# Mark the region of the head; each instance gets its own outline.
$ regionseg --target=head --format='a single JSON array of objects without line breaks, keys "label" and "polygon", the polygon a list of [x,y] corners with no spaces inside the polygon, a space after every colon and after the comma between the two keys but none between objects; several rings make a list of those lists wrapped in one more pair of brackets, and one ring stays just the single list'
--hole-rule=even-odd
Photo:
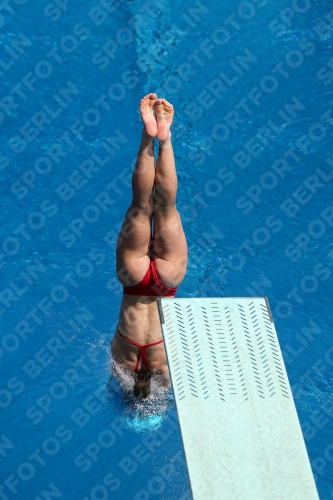
[{"label": "head", "polygon": [[151,391],[151,373],[148,371],[139,370],[141,371],[134,372],[134,382],[133,393],[136,397],[138,399],[144,399],[148,397],[150,395]]},{"label": "head", "polygon": [[137,408],[141,407],[146,409],[151,403],[164,405],[165,401],[168,397],[171,387],[168,372],[160,372],[155,369],[150,372],[141,368],[138,372],[133,371],[133,367],[126,366],[126,364],[118,362],[112,358],[111,369],[112,367],[110,380],[114,382],[113,390],[119,388],[122,392],[124,399],[129,406]]}]

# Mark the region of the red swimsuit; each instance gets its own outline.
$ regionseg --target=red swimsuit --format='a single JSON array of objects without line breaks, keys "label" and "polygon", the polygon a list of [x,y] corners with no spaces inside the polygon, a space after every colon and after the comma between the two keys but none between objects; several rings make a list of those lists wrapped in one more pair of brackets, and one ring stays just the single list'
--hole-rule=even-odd
[{"label": "red swimsuit", "polygon": [[158,275],[155,261],[151,259],[150,265],[145,276],[144,277],[141,282],[136,285],[127,287],[123,287],[123,293],[130,295],[158,296],[167,297],[172,297],[176,294],[177,288],[168,287],[163,283]]},{"label": "red swimsuit", "polygon": [[148,363],[148,361],[146,353],[146,348],[149,347],[157,345],[163,342],[164,341],[163,339],[154,343],[143,345],[137,343],[133,341],[132,341],[120,333],[119,329],[117,327],[117,331],[120,336],[129,343],[136,346],[140,348],[140,350],[137,357],[137,362],[134,371],[139,371],[139,369],[141,358],[144,362],[146,367],[147,372],[149,370]]},{"label": "red swimsuit", "polygon": [[[163,283],[158,275],[155,261],[151,259],[150,265],[145,276],[144,277],[141,282],[136,285],[128,287],[123,287],[124,294],[131,295],[151,296],[174,297],[177,290],[177,288],[168,287]],[[137,358],[137,363],[134,371],[138,371],[141,359],[142,359],[145,364],[147,371],[148,369],[148,361],[145,348],[157,345],[163,342],[163,339],[154,343],[143,345],[137,343],[127,338],[121,334],[117,327],[118,334],[127,342],[140,348]]]}]

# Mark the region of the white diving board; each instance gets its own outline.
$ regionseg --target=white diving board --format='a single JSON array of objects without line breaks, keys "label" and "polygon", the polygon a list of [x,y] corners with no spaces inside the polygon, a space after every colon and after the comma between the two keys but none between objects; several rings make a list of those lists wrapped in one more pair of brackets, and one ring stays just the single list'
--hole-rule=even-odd
[{"label": "white diving board", "polygon": [[193,499],[198,500],[320,500],[317,491],[298,418],[279,344],[267,299],[258,298],[159,298],[157,302],[179,421]]}]

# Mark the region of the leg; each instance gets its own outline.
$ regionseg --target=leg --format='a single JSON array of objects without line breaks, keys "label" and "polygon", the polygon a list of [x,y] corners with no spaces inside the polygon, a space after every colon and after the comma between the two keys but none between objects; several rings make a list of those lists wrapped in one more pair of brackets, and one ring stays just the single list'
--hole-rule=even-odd
[{"label": "leg", "polygon": [[173,149],[171,142],[171,137],[164,141],[160,141],[159,154],[156,167],[155,178],[154,221],[154,229],[153,248],[155,256],[157,270],[163,282],[168,286],[177,287],[183,280],[186,272],[188,253],[187,244],[179,213],[176,208],[177,178]]},{"label": "leg", "polygon": [[136,164],[134,169],[132,181],[133,198],[131,204],[126,213],[123,224],[118,237],[116,253],[116,267],[117,275],[121,283],[125,286],[129,286],[139,283],[144,276],[149,266],[149,249],[151,237],[151,224],[153,208],[153,194],[155,173],[154,162],[154,139],[147,134],[144,130]]}]

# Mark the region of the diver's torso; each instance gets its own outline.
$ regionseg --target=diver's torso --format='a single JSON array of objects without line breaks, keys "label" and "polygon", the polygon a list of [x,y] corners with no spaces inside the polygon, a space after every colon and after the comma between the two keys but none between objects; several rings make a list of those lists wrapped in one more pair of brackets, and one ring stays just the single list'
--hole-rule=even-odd
[{"label": "diver's torso", "polygon": [[[162,339],[162,334],[157,306],[157,297],[151,296],[138,296],[123,294],[118,323],[118,328],[123,335],[134,342],[144,345],[156,342]],[[135,368],[139,348],[130,344],[116,334],[113,339],[111,345],[113,353],[119,361],[123,361],[131,367]],[[167,366],[164,342],[155,346],[147,348],[146,352],[150,370],[155,368],[165,371]]]}]

